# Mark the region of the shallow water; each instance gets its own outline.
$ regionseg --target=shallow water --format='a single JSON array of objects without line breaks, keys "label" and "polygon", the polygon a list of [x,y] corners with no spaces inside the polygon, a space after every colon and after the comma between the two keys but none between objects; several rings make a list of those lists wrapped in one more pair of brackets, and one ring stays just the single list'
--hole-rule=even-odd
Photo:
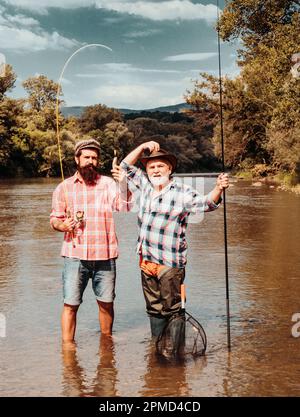
[{"label": "shallow water", "polygon": [[[234,182],[227,195],[231,329],[232,348],[230,355],[227,350],[223,230],[223,209],[206,214],[202,222],[190,224],[188,233],[189,251],[186,277],[187,295],[187,308],[201,323],[207,332],[208,346],[205,357],[174,364],[163,363],[155,356],[150,337],[148,319],[144,311],[144,302],[141,290],[137,256],[134,251],[137,232],[135,213],[115,215],[120,246],[120,255],[117,265],[118,270],[114,333],[111,341],[101,337],[97,317],[97,306],[89,284],[79,314],[75,349],[62,349],[60,338],[60,313],[62,308],[60,251],[62,235],[51,230],[48,223],[52,191],[59,180],[55,179],[0,181],[1,229],[0,260],[0,336],[4,335],[4,317],[6,321],[6,337],[0,337],[0,396],[298,396],[300,392],[300,338],[292,337],[292,315],[300,310],[300,288],[299,229],[300,199],[292,194],[264,186],[257,188],[246,182]],[[205,178],[205,190],[212,188],[214,178]]]}]

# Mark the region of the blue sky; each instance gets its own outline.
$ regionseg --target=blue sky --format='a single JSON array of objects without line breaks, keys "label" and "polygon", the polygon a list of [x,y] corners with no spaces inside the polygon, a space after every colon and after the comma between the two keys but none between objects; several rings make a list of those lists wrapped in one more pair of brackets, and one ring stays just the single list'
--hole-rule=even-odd
[{"label": "blue sky", "polygon": [[[62,81],[65,103],[70,106],[101,103],[111,107],[122,108],[142,109],[174,104],[184,101],[183,96],[193,85],[191,80],[199,78],[199,73],[205,71],[214,74],[218,72],[217,36],[214,28],[217,12],[215,0],[108,0],[0,0],[0,52],[13,67],[18,77],[15,89],[11,95],[15,97],[25,96],[21,83],[28,77],[43,74],[57,82],[65,63],[78,48],[91,43],[103,44],[113,50],[96,47],[89,47],[76,54],[67,65]],[[238,44],[222,43],[222,58],[223,74],[233,77],[239,73],[235,62]],[[220,8],[225,2],[220,0]]]}]

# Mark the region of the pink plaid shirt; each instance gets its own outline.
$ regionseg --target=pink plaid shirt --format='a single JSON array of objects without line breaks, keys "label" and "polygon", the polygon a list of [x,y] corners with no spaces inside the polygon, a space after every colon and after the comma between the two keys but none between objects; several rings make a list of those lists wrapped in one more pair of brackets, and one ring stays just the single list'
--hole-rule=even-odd
[{"label": "pink plaid shirt", "polygon": [[105,260],[118,257],[118,244],[113,216],[113,211],[129,211],[127,200],[122,200],[118,187],[113,179],[102,175],[98,175],[95,185],[89,186],[85,184],[80,175],[76,171],[75,175],[67,179],[58,185],[53,193],[52,204],[52,210],[50,216],[50,225],[55,218],[65,220],[69,214],[76,219],[76,213],[80,212],[84,212],[83,221],[77,223],[74,233],[65,233],[61,254],[63,256],[85,260]]}]

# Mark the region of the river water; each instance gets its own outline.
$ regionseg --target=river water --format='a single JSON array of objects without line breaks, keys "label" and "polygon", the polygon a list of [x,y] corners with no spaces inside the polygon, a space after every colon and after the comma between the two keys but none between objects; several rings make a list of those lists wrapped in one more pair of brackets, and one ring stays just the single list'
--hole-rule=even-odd
[{"label": "river water", "polygon": [[[190,224],[188,234],[189,250],[186,274],[187,300],[186,308],[200,321],[206,331],[208,341],[207,354],[202,358],[186,360],[180,363],[163,363],[156,357],[150,337],[148,318],[145,313],[137,259],[134,249],[137,235],[136,213],[115,214],[120,248],[120,256],[117,263],[116,314],[112,340],[100,336],[96,305],[90,284],[86,290],[84,300],[78,314],[76,345],[74,349],[62,349],[60,337],[60,316],[62,305],[60,248],[63,234],[53,232],[48,225],[52,192],[59,180],[55,179],[0,181],[1,232],[0,255],[0,396],[300,396],[300,327],[291,319],[300,309],[300,288],[299,227],[300,199],[296,195],[266,186],[256,187],[245,181],[234,182],[227,193],[227,207],[232,350],[229,354],[227,348],[223,225],[223,208],[205,215],[203,221]],[[212,188],[214,178],[205,178],[205,190]]]}]

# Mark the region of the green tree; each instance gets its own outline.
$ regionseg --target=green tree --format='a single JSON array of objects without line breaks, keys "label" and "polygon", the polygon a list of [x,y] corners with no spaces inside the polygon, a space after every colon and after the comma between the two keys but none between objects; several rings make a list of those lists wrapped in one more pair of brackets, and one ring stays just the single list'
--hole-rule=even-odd
[{"label": "green tree", "polygon": [[0,100],[2,100],[3,99],[5,94],[13,89],[16,79],[16,75],[13,70],[11,65],[7,64],[5,64],[5,69],[4,73],[0,78]]},{"label": "green tree", "polygon": [[123,119],[121,113],[114,109],[109,108],[104,105],[99,104],[95,105],[86,107],[83,113],[79,118],[78,123],[80,130],[83,134],[87,134],[92,131],[99,130],[105,131],[104,130],[109,122],[116,121],[121,122]]},{"label": "green tree", "polygon": [[[43,131],[56,129],[56,118],[57,96],[57,92],[61,97],[62,93],[58,84],[43,75],[29,78],[22,83],[28,95],[27,101],[28,107],[27,112],[29,117],[33,118],[37,128]],[[63,118],[59,110],[59,124],[62,126]],[[63,101],[59,99],[58,101],[58,105],[62,105]]]},{"label": "green tree", "polygon": [[16,100],[6,97],[6,93],[13,90],[16,79],[16,75],[10,65],[6,64],[4,73],[0,76],[0,176],[9,176],[16,172],[18,164],[18,158],[15,158],[17,151],[13,138],[13,137],[17,131],[19,118],[23,111],[23,100]]},{"label": "green tree", "polygon": [[38,76],[29,78],[22,84],[28,94],[28,102],[32,110],[38,112],[42,111],[49,106],[54,108],[56,104],[57,93],[59,90],[59,85],[42,74]]},{"label": "green tree", "polygon": [[119,162],[123,159],[130,150],[132,146],[133,135],[128,129],[124,122],[120,122],[115,120],[106,124],[104,130],[96,129],[98,130],[93,130],[88,133],[88,136],[97,139],[100,143],[101,148],[100,157],[100,161],[101,171],[109,175],[112,165],[112,160],[114,156],[114,150],[117,150],[117,155]]},{"label": "green tree", "polygon": [[133,135],[133,146],[135,147],[143,142],[150,140],[156,141],[160,143],[161,147],[171,152],[175,153],[178,159],[178,172],[196,172],[216,166],[216,159],[213,154],[213,148],[210,139],[207,134],[207,130],[203,123],[201,129],[199,120],[187,114],[175,117],[170,115],[154,115],[157,119],[145,118],[143,113],[139,114],[144,117],[138,117],[127,121],[127,125],[130,131]]},{"label": "green tree", "polygon": [[292,23],[299,10],[299,1],[291,0],[235,0],[233,1],[227,1],[219,22],[220,34],[225,41],[233,40],[238,38],[242,40],[243,47],[239,52],[242,59],[246,63],[252,60],[256,55],[256,48],[263,44],[272,47],[275,38],[273,32],[279,28],[287,27]]},{"label": "green tree", "polygon": [[[239,64],[241,68],[240,76],[232,80],[223,78],[223,101],[225,152],[227,164],[234,167],[250,167],[256,164],[264,164],[276,170],[284,167],[290,171],[295,171],[299,158],[298,147],[290,144],[279,131],[286,132],[288,127],[290,138],[297,138],[297,120],[299,120],[299,89],[292,80],[291,69],[291,58],[294,53],[299,52],[300,38],[300,26],[299,3],[295,1],[281,0],[276,2],[268,0],[238,0],[227,2],[219,23],[220,34],[227,41],[238,38],[242,41],[242,47],[239,52]],[[218,107],[218,79],[206,77],[204,83],[196,82],[194,91],[190,92],[187,99],[194,107],[195,111],[205,105]],[[214,128],[214,140],[216,153],[220,156],[220,121]]]},{"label": "green tree", "polygon": [[272,162],[275,167],[282,171],[287,171],[295,174],[299,182],[300,180],[300,83],[299,79],[292,79],[290,82],[285,84],[284,92],[277,104],[272,120],[267,129],[267,136],[268,140],[266,146],[272,158]]},{"label": "green tree", "polygon": [[19,148],[14,139],[17,134],[19,125],[19,120],[23,112],[23,100],[16,100],[5,97],[0,102],[0,176],[9,176],[13,175],[17,172],[19,164],[22,158]]}]

